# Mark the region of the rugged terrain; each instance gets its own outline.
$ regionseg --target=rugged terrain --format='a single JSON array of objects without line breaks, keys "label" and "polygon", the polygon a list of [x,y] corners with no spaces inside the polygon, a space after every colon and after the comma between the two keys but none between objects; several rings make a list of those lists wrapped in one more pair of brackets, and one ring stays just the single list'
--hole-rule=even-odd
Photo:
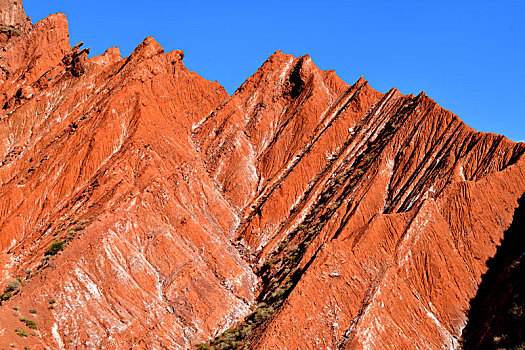
[{"label": "rugged terrain", "polygon": [[332,71],[319,70],[308,55],[297,58],[277,51],[231,96],[216,82],[210,82],[185,68],[181,50],[166,53],[154,39],[148,37],[127,59],[115,47],[94,58],[80,44],[70,47],[66,16],[55,14],[33,25],[18,1],[0,1],[1,19],[5,27],[0,42],[0,287],[0,348],[65,349],[188,349],[196,347],[267,349],[458,349],[472,300],[504,235],[515,219],[518,201],[525,192],[525,144],[517,144],[499,135],[476,132],[424,94],[405,96],[395,89],[385,93],[376,92],[363,78],[349,86]]}]

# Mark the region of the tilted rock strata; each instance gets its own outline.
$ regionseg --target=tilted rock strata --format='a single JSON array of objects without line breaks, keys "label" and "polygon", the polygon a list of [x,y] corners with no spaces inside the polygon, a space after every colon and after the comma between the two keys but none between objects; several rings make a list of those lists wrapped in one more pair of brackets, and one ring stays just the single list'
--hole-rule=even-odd
[{"label": "tilted rock strata", "polygon": [[[262,277],[258,301],[279,311],[247,338],[255,348],[379,348],[390,344],[404,348],[457,348],[470,298],[474,296],[488,258],[493,255],[505,229],[510,225],[512,214],[525,187],[523,152],[525,147],[497,135],[477,133],[425,95],[404,96],[394,89],[385,94],[376,93],[362,80],[332,98],[332,102],[320,113],[301,115],[307,108],[303,106],[316,91],[305,83],[292,102],[293,112],[285,105],[279,110],[270,112],[269,118],[291,114],[301,121],[316,120],[309,134],[295,150],[271,142],[254,157],[244,156],[255,164],[249,172],[232,175],[244,179],[253,179],[251,185],[259,191],[245,208],[236,238]],[[228,117],[215,137],[215,116],[198,128],[196,136],[206,129],[211,138],[208,154],[228,142],[231,133],[239,124],[230,112],[233,108],[228,101],[216,111],[219,121],[223,110]],[[225,165],[246,148],[234,146],[220,153],[226,155],[211,162],[210,171],[216,175],[216,169],[232,169]],[[280,152],[287,160],[267,176],[264,155]],[[261,94],[257,88],[248,94],[241,88],[230,101],[241,95],[253,105]],[[285,135],[290,122],[282,116],[272,127]],[[293,78],[292,73],[275,84],[285,88]],[[243,120],[251,118],[266,119],[257,111]],[[282,58],[278,52],[263,67]],[[248,80],[270,75],[260,71]],[[283,64],[283,76],[294,70]],[[302,81],[312,81],[305,74]],[[238,196],[244,191],[231,191]]]},{"label": "tilted rock strata", "polygon": [[[4,142],[0,150],[3,161],[0,169],[1,247],[2,251],[3,285],[11,278],[29,276],[13,299],[3,303],[1,346],[22,342],[14,331],[21,323],[11,310],[16,304],[21,307],[20,314],[27,315],[29,309],[35,309],[38,335],[22,340],[55,348],[65,346],[120,348],[131,346],[184,346],[207,339],[217,329],[227,327],[248,311],[254,297],[255,275],[230,242],[238,218],[207,175],[189,139],[190,127],[228,95],[219,84],[207,81],[184,68],[181,51],[167,53],[151,38],[146,39],[127,59],[121,59],[117,49],[110,49],[104,55],[81,61],[82,69],[75,71],[75,59],[81,51],[64,47],[67,32],[56,34],[58,26],[67,24],[63,15],[55,15],[35,25],[31,32],[10,45],[14,47],[33,47],[38,44],[57,49],[35,50],[38,60],[9,71],[11,79],[3,84],[5,114],[0,123]],[[48,261],[41,261],[54,240],[69,242],[65,250]],[[55,33],[53,37],[38,28],[48,28]],[[52,310],[48,309],[50,299],[56,300]],[[13,53],[13,63],[21,56]],[[39,77],[32,72],[45,72]],[[27,89],[31,94],[18,94]]]},{"label": "tilted rock strata", "polygon": [[[470,299],[474,296],[489,259],[512,220],[517,201],[525,191],[525,145],[513,143],[500,135],[477,133],[424,94],[405,96],[395,89],[383,94],[373,90],[363,78],[349,86],[332,71],[320,71],[308,55],[298,58],[277,52],[230,97],[218,83],[208,81],[185,69],[181,50],[166,53],[153,38],[148,38],[127,58],[122,59],[117,47],[91,59],[81,45],[70,46],[65,15],[53,15],[7,39],[1,62],[2,70],[0,132],[0,277],[1,287],[20,277],[12,296],[0,305],[0,348],[10,345],[54,348],[191,348],[233,327],[241,327],[245,318],[262,302],[271,312],[235,339],[254,349],[309,348],[455,348],[464,326]],[[35,320],[37,330],[27,329],[20,317]],[[17,329],[35,333],[26,337],[17,335]]]}]

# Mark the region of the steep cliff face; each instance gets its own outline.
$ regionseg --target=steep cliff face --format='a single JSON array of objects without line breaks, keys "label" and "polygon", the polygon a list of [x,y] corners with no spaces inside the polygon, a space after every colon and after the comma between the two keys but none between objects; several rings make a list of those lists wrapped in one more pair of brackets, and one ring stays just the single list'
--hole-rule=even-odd
[{"label": "steep cliff face", "polygon": [[69,348],[191,348],[214,337],[210,344],[218,348],[288,349],[457,348],[471,299],[475,295],[488,261],[511,223],[518,199],[525,191],[525,145],[514,143],[499,135],[478,133],[423,94],[406,96],[394,89],[384,94],[373,90],[363,78],[349,86],[332,71],[320,71],[308,56],[298,58],[277,52],[230,97],[217,82],[209,82],[184,67],[182,50],[166,53],[154,39],[148,37],[128,58],[121,58],[118,48],[108,49],[104,55],[93,57],[80,44],[70,48],[66,16],[57,13],[6,39],[1,61],[0,108],[0,283],[3,301],[0,306],[0,347]]},{"label": "steep cliff face", "polygon": [[512,223],[509,229],[505,232],[504,239],[496,254],[488,263],[489,269],[483,278],[476,296],[471,302],[467,325],[463,331],[463,349],[519,349],[525,347],[525,278],[525,234],[525,196],[522,196],[519,202],[519,206],[515,211]]},{"label": "steep cliff face", "polygon": [[0,0],[0,45],[2,45],[12,37],[20,35],[32,27],[31,18],[26,16],[21,0]]}]

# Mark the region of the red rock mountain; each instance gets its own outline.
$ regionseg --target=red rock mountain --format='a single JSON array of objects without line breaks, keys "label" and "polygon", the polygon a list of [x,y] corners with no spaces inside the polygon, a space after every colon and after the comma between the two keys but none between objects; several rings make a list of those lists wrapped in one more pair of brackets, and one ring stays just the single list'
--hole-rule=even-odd
[{"label": "red rock mountain", "polygon": [[0,348],[63,349],[189,349],[193,348],[302,349],[458,349],[471,298],[475,296],[486,268],[511,222],[525,188],[525,144],[517,144],[501,136],[476,132],[424,94],[405,96],[395,89],[383,94],[373,90],[364,78],[349,86],[332,71],[319,70],[308,55],[298,58],[277,51],[230,97],[218,83],[208,81],[184,67],[182,50],[166,53],[154,39],[148,37],[128,58],[122,58],[117,47],[91,58],[88,49],[69,45],[68,25],[64,14],[54,14],[34,25],[25,15],[20,1],[0,1],[1,19],[6,29],[1,43],[0,128],[0,247]]}]

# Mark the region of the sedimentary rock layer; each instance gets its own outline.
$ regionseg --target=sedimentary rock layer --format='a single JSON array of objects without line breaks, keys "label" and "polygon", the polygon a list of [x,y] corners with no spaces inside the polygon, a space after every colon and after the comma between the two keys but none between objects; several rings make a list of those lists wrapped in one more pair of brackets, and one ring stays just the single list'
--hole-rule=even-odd
[{"label": "sedimentary rock layer", "polygon": [[184,67],[182,50],[166,53],[154,39],[148,37],[127,59],[115,47],[94,58],[80,44],[70,47],[67,20],[63,14],[52,15],[32,26],[18,9],[15,16],[1,17],[6,25],[21,25],[18,35],[6,36],[1,62],[0,115],[0,284],[3,292],[0,308],[0,347],[67,348],[101,348],[190,349],[215,337],[210,344],[255,349],[295,349],[456,348],[488,259],[494,255],[525,190],[525,144],[517,144],[500,135],[478,133],[424,94],[405,96],[395,89],[383,94],[374,90],[364,78],[349,86],[332,71],[320,71],[309,56],[295,57],[277,51],[231,96],[216,82],[210,82]]}]

